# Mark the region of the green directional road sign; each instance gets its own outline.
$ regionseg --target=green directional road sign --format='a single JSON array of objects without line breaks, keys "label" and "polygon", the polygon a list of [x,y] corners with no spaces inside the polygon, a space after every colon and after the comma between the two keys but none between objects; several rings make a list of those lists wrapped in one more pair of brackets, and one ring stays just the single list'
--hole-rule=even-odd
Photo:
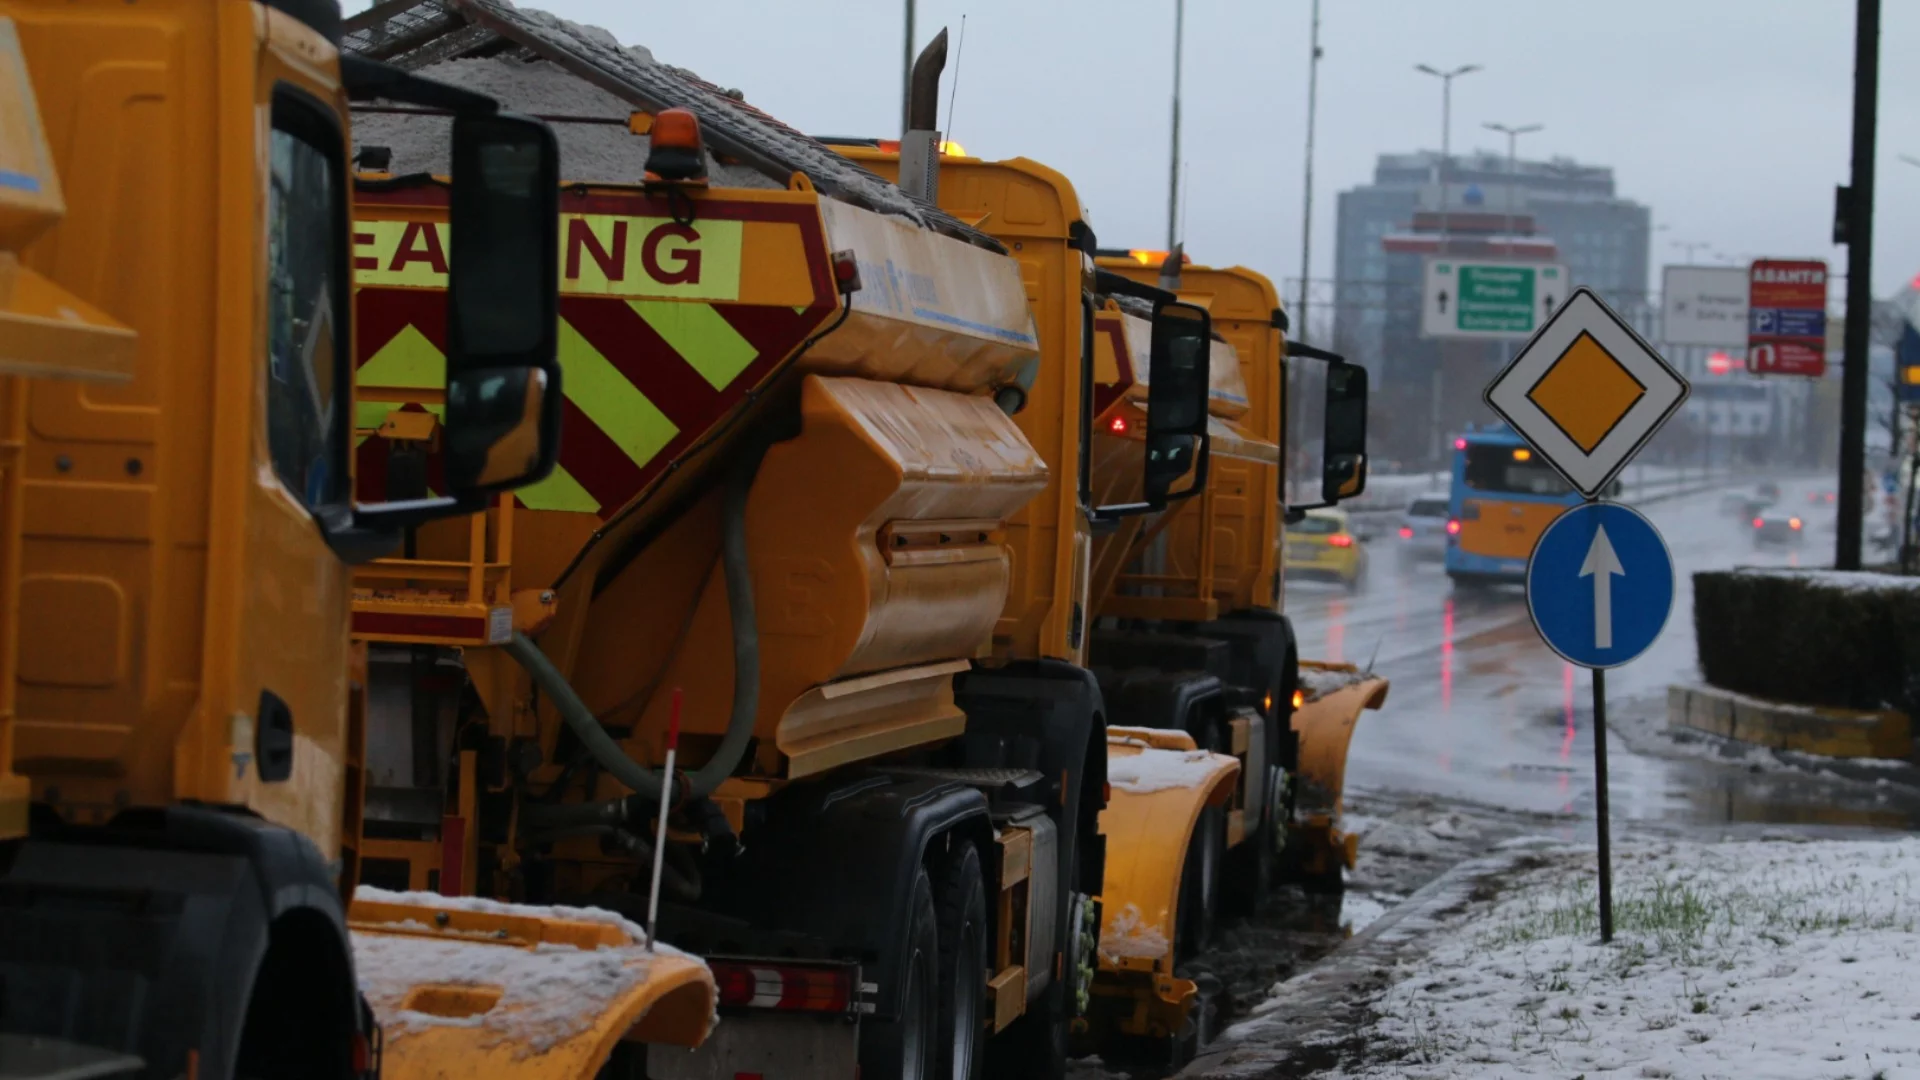
[{"label": "green directional road sign", "polygon": [[1422,334],[1431,337],[1495,338],[1526,338],[1547,320],[1571,290],[1567,269],[1563,265],[1513,262],[1467,262],[1437,257],[1426,264]]}]

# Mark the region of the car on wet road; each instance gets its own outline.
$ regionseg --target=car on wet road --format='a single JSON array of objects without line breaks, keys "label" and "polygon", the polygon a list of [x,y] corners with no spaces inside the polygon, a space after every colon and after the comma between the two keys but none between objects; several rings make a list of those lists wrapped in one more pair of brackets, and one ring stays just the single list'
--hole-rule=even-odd
[{"label": "car on wet road", "polygon": [[1335,581],[1354,591],[1358,590],[1365,577],[1367,562],[1366,549],[1353,532],[1347,512],[1336,508],[1309,510],[1300,521],[1285,528],[1284,566],[1287,574]]},{"label": "car on wet road", "polygon": [[1771,546],[1803,547],[1805,539],[1805,522],[1800,516],[1777,513],[1763,513],[1752,518],[1751,523],[1754,544],[1756,548]]},{"label": "car on wet road", "polygon": [[1397,549],[1403,563],[1430,560],[1438,561],[1444,559],[1448,534],[1449,496],[1444,492],[1420,496],[1403,512],[1397,531]]}]

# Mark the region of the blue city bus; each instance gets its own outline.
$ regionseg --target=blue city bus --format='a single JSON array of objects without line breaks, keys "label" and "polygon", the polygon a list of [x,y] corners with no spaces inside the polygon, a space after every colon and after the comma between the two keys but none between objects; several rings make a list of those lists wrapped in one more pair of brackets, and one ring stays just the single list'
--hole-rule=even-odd
[{"label": "blue city bus", "polygon": [[1565,510],[1583,500],[1561,475],[1545,462],[1509,427],[1498,425],[1469,431],[1454,440],[1445,557],[1445,571],[1457,584],[1523,582],[1528,558],[1543,530]]}]

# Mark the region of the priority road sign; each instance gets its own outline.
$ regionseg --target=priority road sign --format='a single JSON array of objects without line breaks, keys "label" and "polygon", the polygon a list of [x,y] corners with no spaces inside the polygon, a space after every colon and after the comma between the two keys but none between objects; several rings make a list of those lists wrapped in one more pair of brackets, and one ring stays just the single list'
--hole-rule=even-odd
[{"label": "priority road sign", "polygon": [[1568,510],[1548,526],[1537,542],[1528,565],[1526,591],[1531,618],[1549,647],[1573,664],[1589,668],[1613,668],[1634,659],[1654,642],[1668,619],[1675,591],[1674,569],[1668,549],[1655,527],[1636,510],[1616,503],[1590,503]]},{"label": "priority road sign", "polygon": [[1494,339],[1525,338],[1536,330],[1566,299],[1571,286],[1565,265],[1511,262],[1464,262],[1449,258],[1432,258],[1426,263],[1421,334],[1430,337]]},{"label": "priority road sign", "polygon": [[1578,287],[1485,390],[1485,402],[1588,499],[1596,497],[1687,399],[1690,384],[1589,289]]}]

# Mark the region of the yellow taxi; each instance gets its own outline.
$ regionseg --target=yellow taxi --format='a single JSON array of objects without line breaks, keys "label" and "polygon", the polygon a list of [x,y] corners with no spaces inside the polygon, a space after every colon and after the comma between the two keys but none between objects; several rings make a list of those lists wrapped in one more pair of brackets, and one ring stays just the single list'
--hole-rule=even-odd
[{"label": "yellow taxi", "polygon": [[1308,510],[1303,520],[1285,527],[1284,566],[1287,574],[1337,581],[1351,590],[1357,590],[1365,577],[1367,562],[1365,549],[1350,528],[1347,512],[1336,508]]}]

